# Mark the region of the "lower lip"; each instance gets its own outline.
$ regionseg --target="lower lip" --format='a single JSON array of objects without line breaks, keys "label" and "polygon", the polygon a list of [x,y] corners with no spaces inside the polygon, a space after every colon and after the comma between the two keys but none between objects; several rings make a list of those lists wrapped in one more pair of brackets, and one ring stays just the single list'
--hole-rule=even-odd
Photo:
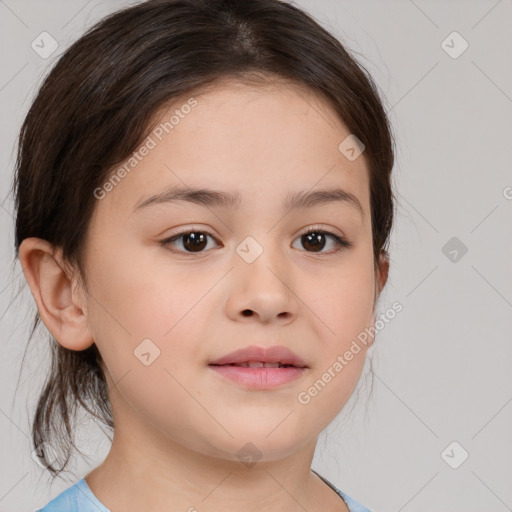
[{"label": "lower lip", "polygon": [[255,389],[270,389],[293,381],[299,378],[307,368],[289,367],[274,368],[266,367],[258,367],[254,368],[226,365],[221,366],[209,365],[212,369],[224,377],[237,383]]}]

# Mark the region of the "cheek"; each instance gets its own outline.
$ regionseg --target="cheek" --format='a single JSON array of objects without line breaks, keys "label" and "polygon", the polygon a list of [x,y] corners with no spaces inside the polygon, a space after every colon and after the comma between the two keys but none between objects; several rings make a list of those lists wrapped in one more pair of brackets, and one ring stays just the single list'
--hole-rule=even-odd
[{"label": "cheek", "polygon": [[319,329],[318,335],[323,339],[329,341],[329,347],[340,350],[368,326],[371,321],[373,310],[374,284],[373,262],[366,254],[354,253],[333,272],[322,276],[317,280],[310,278],[305,278],[301,286],[304,297],[308,297],[308,303],[312,304],[311,308],[321,321],[315,322]]},{"label": "cheek", "polygon": [[[155,380],[158,367],[158,378],[170,378],[164,367],[183,376],[194,369],[193,364],[201,364],[205,354],[204,346],[189,341],[200,338],[201,333],[208,333],[208,316],[205,307],[214,308],[205,294],[219,280],[215,273],[184,271],[184,265],[169,265],[161,251],[141,251],[140,247],[128,247],[109,256],[106,243],[105,252],[100,265],[97,258],[91,266],[91,296],[88,309],[90,326],[96,343],[114,380],[118,379],[130,371],[144,382],[149,377],[152,386],[159,386]],[[139,375],[145,363],[150,361],[152,370]],[[109,247],[121,247],[120,242]]]},{"label": "cheek", "polygon": [[[104,361],[113,393],[112,400],[121,413],[145,418],[174,436],[186,436],[186,430],[193,417],[201,412],[187,390],[197,373],[204,357],[204,346],[192,342],[205,326],[204,306],[201,299],[205,292],[204,282],[195,285],[185,278],[183,271],[162,271],[154,266],[142,266],[133,260],[127,261],[118,259],[116,265],[105,265],[95,273],[95,288],[93,294],[102,301],[91,300],[90,323],[95,341]],[[179,409],[180,419],[175,418]]]},{"label": "cheek", "polygon": [[[306,411],[316,410],[315,415],[321,414],[323,424],[328,424],[339,412],[348,400],[358,382],[365,362],[368,345],[364,343],[367,328],[372,325],[374,284],[373,261],[365,255],[355,254],[341,267],[327,279],[323,279],[321,289],[313,287],[314,282],[306,283],[304,290],[317,290],[315,294],[309,293],[315,315],[311,314],[316,331],[316,335],[322,348],[318,353],[315,370],[302,392],[298,397],[298,401]],[[309,421],[307,414],[304,421]]]}]

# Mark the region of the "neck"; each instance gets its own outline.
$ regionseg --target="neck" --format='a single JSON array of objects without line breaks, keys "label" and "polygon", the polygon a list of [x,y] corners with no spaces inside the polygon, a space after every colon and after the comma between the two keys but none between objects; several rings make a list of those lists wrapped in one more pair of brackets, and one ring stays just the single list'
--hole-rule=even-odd
[{"label": "neck", "polygon": [[[208,456],[175,443],[161,436],[147,437],[147,432],[142,436],[133,431],[125,432],[116,427],[111,450],[103,463],[85,477],[87,483],[98,499],[110,510],[191,511],[197,510],[230,512],[235,511],[257,512],[267,508],[277,512],[288,512],[300,510],[314,511],[318,506],[315,497],[320,492],[325,493],[326,487],[310,469],[316,443],[316,439],[285,458],[271,461],[260,460],[253,464],[223,458]],[[331,490],[327,489],[334,499],[339,499]]]}]

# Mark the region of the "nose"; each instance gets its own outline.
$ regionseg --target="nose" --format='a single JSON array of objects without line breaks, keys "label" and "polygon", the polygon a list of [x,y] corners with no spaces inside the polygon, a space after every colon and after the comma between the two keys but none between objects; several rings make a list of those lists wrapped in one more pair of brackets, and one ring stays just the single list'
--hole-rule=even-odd
[{"label": "nose", "polygon": [[293,270],[286,261],[286,255],[266,247],[261,254],[253,261],[249,263],[237,254],[234,255],[235,261],[233,270],[229,275],[229,296],[226,304],[227,314],[232,320],[251,322],[257,321],[265,324],[276,322],[287,324],[293,321],[297,314],[300,302],[293,288]]}]

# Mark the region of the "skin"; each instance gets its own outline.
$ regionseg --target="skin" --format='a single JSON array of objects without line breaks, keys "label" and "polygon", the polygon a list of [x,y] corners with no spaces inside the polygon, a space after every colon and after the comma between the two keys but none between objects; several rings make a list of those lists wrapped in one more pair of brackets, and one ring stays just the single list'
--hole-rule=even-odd
[{"label": "skin", "polygon": [[[144,510],[259,511],[348,510],[345,503],[310,470],[318,435],[339,414],[358,382],[366,356],[365,346],[306,406],[296,396],[310,387],[350,346],[359,333],[375,323],[374,301],[386,283],[389,263],[382,258],[375,272],[372,247],[368,170],[364,155],[350,162],[337,148],[350,133],[324,101],[294,84],[277,84],[255,87],[225,80],[203,94],[194,95],[199,104],[103,199],[97,201],[86,242],[86,289],[80,285],[76,272],[62,259],[60,251],[42,239],[28,238],[20,246],[20,260],[45,325],[64,348],[81,351],[95,342],[104,360],[115,424],[113,445],[104,462],[85,477],[96,497],[114,512]],[[247,345],[284,345],[304,359],[309,367],[298,380],[267,391],[249,390],[220,376],[208,368],[208,362]],[[133,210],[137,202],[176,184],[240,192],[242,200],[239,209],[207,207],[181,201]],[[358,197],[365,216],[348,203],[331,203],[285,212],[280,202],[291,191],[340,187]],[[328,235],[320,252],[313,252],[300,235],[313,225],[346,237],[354,245],[335,254],[335,243]],[[183,238],[165,247],[158,242],[187,229],[212,235],[202,253],[187,252]],[[235,249],[249,235],[261,245],[263,252],[253,263],[246,263]],[[133,352],[147,337],[159,348],[161,355],[146,367]],[[235,454],[249,441],[262,453],[260,461],[248,468]]]}]

